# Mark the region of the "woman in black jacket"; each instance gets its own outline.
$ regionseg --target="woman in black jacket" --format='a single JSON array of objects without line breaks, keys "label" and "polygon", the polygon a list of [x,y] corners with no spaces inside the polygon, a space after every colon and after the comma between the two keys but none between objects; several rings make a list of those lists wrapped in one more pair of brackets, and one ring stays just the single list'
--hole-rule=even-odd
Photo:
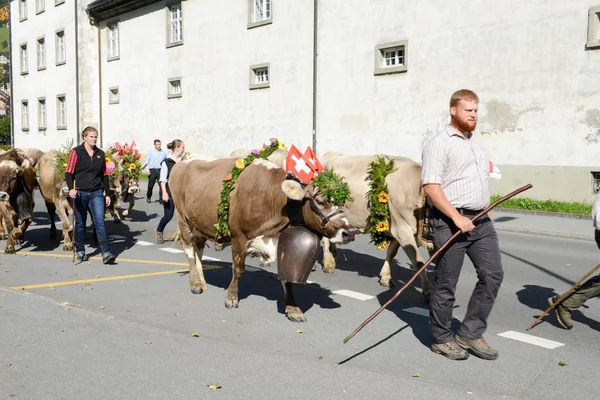
[{"label": "woman in black jacket", "polygon": [[163,232],[166,225],[173,217],[175,209],[175,207],[168,184],[168,179],[172,168],[176,163],[180,161],[185,150],[185,143],[177,138],[167,145],[167,149],[171,150],[171,154],[161,162],[161,167],[159,181],[162,191],[163,209],[164,207],[164,215],[159,222],[156,232],[156,242],[160,244],[164,243]]}]

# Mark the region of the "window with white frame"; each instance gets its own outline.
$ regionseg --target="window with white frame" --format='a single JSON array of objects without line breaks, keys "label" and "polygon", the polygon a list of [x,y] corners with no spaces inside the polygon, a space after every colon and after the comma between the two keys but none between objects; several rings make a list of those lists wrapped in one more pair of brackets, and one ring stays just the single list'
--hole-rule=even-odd
[{"label": "window with white frame", "polygon": [[248,28],[264,25],[272,22],[272,0],[248,0]]},{"label": "window with white frame", "polygon": [[182,97],[182,95],[181,78],[173,78],[168,80],[168,98],[177,98]]},{"label": "window with white frame", "polygon": [[110,60],[119,58],[119,28],[117,23],[107,26],[108,44],[108,59]]},{"label": "window with white frame", "polygon": [[67,125],[67,117],[66,100],[66,96],[64,95],[58,95],[57,98],[57,128],[60,129],[66,129]]},{"label": "window with white frame", "polygon": [[20,68],[21,74],[27,74],[28,72],[28,53],[27,44],[22,44],[20,47]]},{"label": "window with white frame", "polygon": [[250,89],[266,88],[270,87],[270,66],[269,62],[264,64],[260,64],[254,65],[250,67]]},{"label": "window with white frame", "polygon": [[19,0],[19,17],[20,21],[27,19],[27,6],[28,8],[27,0]]},{"label": "window with white frame", "polygon": [[591,7],[588,12],[588,39],[586,45],[587,48],[600,48],[600,4],[599,6]]},{"label": "window with white frame", "polygon": [[58,65],[66,63],[66,52],[65,35],[63,30],[56,32],[56,64]]},{"label": "window with white frame", "polygon": [[36,14],[41,13],[41,12],[45,11],[45,0],[36,0]]},{"label": "window with white frame", "polygon": [[168,45],[178,44],[182,43],[183,39],[182,28],[182,7],[180,2],[169,7],[168,20]]},{"label": "window with white frame", "polygon": [[407,71],[407,61],[408,43],[407,39],[402,41],[394,42],[377,45],[375,51],[375,75],[405,72]]},{"label": "window with white frame", "polygon": [[109,88],[109,104],[118,104],[120,99],[119,98],[119,88],[117,87],[113,87]]},{"label": "window with white frame", "polygon": [[45,98],[41,98],[39,99],[38,100],[38,130],[45,130],[47,125],[46,126],[47,121],[46,102]]},{"label": "window with white frame", "polygon": [[29,115],[28,100],[22,100],[21,105],[21,116],[22,120],[21,121],[22,130],[28,130],[29,128]]},{"label": "window with white frame", "polygon": [[37,41],[37,66],[38,70],[45,69],[46,67],[46,50],[45,39],[40,37]]}]

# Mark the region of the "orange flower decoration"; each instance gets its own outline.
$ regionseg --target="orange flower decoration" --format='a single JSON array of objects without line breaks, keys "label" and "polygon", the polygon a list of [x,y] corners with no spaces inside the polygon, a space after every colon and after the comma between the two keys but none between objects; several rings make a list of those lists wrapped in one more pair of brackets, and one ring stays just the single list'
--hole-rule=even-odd
[{"label": "orange flower decoration", "polygon": [[230,181],[232,178],[232,174],[230,173],[226,175],[224,179],[226,181]]}]

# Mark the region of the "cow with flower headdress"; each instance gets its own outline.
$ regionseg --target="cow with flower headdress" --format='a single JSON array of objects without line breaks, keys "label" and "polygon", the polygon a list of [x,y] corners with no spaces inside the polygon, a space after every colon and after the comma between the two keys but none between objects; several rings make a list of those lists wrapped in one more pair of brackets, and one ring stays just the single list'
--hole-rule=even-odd
[{"label": "cow with flower headdress", "polygon": [[[135,194],[140,191],[139,185],[140,175],[142,168],[140,160],[141,156],[134,140],[130,145],[126,142],[123,146],[118,142],[108,148],[105,152],[107,156],[107,169],[109,169],[109,180],[111,189],[113,190],[111,206],[107,207],[107,218],[110,218],[111,212],[114,216],[114,221],[117,223],[121,222],[121,216],[126,217],[130,215],[135,203]],[[121,201],[129,204],[127,209],[123,211],[120,216],[119,212],[121,205]]]},{"label": "cow with flower headdress", "polygon": [[269,142],[264,147],[255,149],[245,158],[221,158],[210,160],[188,160],[177,163],[171,170],[168,186],[174,202],[181,244],[190,264],[190,290],[196,295],[208,289],[202,269],[202,257],[205,244],[209,240],[219,243],[231,242],[233,265],[233,276],[225,297],[225,306],[230,309],[239,307],[238,282],[245,269],[245,259],[248,254],[260,257],[262,266],[278,261],[278,276],[284,287],[287,319],[300,322],[305,321],[304,313],[296,304],[292,291],[292,283],[305,283],[316,258],[319,238],[328,237],[333,243],[348,243],[354,239],[353,230],[347,222],[342,206],[348,199],[348,190],[342,179],[332,171],[319,171],[292,146],[285,170],[266,159],[280,147]]}]

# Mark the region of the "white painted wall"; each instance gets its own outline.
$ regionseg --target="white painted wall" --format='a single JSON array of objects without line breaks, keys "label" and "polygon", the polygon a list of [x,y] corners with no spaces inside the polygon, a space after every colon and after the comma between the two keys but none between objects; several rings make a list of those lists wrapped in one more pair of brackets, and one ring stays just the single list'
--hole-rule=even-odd
[{"label": "white painted wall", "polygon": [[[45,11],[36,15],[35,0],[28,0],[28,18],[19,23],[19,1],[10,1],[10,8],[12,36],[11,44],[12,50],[12,69],[15,147],[34,147],[45,151],[58,148],[65,143],[67,138],[75,138],[77,134],[75,67],[75,16],[73,0],[55,6],[54,0],[46,0]],[[61,29],[65,29],[66,49],[66,64],[55,66],[55,33]],[[67,107],[67,130],[57,130],[57,98],[58,94],[65,94]],[[45,35],[46,47],[46,70],[37,71],[37,39]],[[47,120],[47,131],[38,131],[38,100],[41,96],[46,98]],[[20,46],[23,42],[28,44],[29,72],[26,76],[20,74]],[[21,110],[21,102],[24,98],[29,101],[29,132],[22,131]]]},{"label": "white painted wall", "polygon": [[[560,2],[549,0],[500,0],[481,2],[458,0],[450,4],[446,1],[393,1],[329,0],[319,2],[319,92],[318,153],[333,150],[354,154],[386,153],[403,154],[420,161],[423,141],[447,122],[450,95],[457,89],[470,88],[481,98],[479,131],[496,164],[566,166],[598,165],[600,146],[600,50],[586,51],[589,6],[599,5],[597,1],[579,0]],[[375,44],[408,39],[408,72],[385,76],[373,76]]]},{"label": "white painted wall", "polygon": [[[102,33],[102,84],[103,132],[106,143],[135,141],[147,152],[155,138],[160,138],[164,144],[176,137],[184,140],[189,151],[215,155],[227,155],[234,149],[255,147],[272,136],[306,146],[312,143],[312,9],[301,2],[275,2],[273,9],[273,24],[247,30],[247,0],[237,0],[226,6],[219,0],[185,1],[182,5],[184,45],[166,49],[166,32],[167,10],[162,2],[120,17],[120,60],[106,62],[107,40],[106,28]],[[271,63],[271,88],[249,91],[249,65],[267,62]],[[182,76],[182,99],[167,99],[167,79]],[[108,87],[119,86],[120,104],[108,104]]]}]

